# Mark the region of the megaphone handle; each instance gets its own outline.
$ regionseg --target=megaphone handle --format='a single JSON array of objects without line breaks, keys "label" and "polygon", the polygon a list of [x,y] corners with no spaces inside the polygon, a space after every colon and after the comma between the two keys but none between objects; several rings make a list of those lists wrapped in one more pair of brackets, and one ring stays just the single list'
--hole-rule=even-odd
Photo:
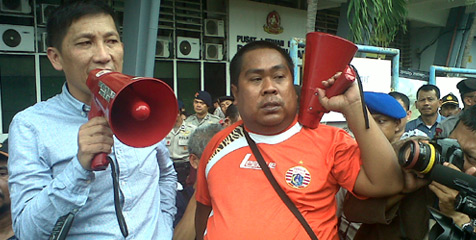
[{"label": "megaphone handle", "polygon": [[109,163],[108,159],[107,158],[107,154],[105,153],[100,153],[96,155],[95,155],[91,163],[91,169],[95,171],[101,171],[106,169]]},{"label": "megaphone handle", "polygon": [[[96,155],[95,155],[92,161],[91,162],[91,166],[90,166],[92,170],[97,171],[105,170],[107,167],[109,163],[106,153],[100,153]],[[93,96],[91,103],[91,108],[89,113],[88,114],[88,119],[91,119],[98,116],[104,116],[104,114],[97,104],[96,102],[96,98]]]},{"label": "megaphone handle", "polygon": [[346,91],[355,80],[356,76],[356,75],[353,69],[348,66],[347,65],[345,69],[342,73],[332,86],[328,89],[326,91],[326,95],[328,98],[341,94]]}]

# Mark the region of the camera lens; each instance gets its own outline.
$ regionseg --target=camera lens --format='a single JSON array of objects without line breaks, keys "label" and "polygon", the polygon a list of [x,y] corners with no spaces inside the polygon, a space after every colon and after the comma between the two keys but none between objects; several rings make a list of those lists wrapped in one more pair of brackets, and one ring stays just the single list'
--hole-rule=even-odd
[{"label": "camera lens", "polygon": [[433,145],[415,141],[416,140],[412,140],[405,143],[400,150],[398,156],[399,161],[401,166],[407,169],[413,169],[424,174],[429,172],[433,167],[434,163],[439,163],[439,155],[436,151]]}]

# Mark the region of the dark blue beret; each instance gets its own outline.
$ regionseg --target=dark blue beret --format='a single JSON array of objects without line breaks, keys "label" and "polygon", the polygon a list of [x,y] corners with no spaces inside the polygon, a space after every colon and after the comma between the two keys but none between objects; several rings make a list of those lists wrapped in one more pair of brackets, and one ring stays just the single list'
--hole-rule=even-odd
[{"label": "dark blue beret", "polygon": [[213,106],[212,105],[212,100],[211,96],[208,92],[204,91],[198,91],[195,95],[195,99],[199,99],[203,101],[204,101],[205,104],[209,107]]},{"label": "dark blue beret", "polygon": [[406,112],[399,102],[394,98],[388,94],[384,93],[374,92],[364,92],[365,103],[367,107],[371,113],[376,113],[388,116],[392,118],[399,119],[406,117]]}]

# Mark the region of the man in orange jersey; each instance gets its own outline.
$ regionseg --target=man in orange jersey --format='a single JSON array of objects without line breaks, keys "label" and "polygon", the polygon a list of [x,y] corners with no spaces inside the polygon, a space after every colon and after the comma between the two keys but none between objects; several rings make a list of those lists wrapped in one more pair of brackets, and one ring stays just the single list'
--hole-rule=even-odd
[{"label": "man in orange jersey", "polygon": [[[271,186],[258,164],[242,132],[247,131],[258,147],[277,182],[297,207],[319,239],[338,239],[335,195],[341,186],[358,196],[383,196],[398,193],[402,188],[402,176],[394,151],[374,121],[370,117],[370,129],[365,128],[364,120],[358,87],[355,83],[343,94],[329,99],[325,97],[325,90],[320,89],[319,94],[322,105],[329,110],[341,112],[345,115],[349,126],[356,138],[356,142],[342,129],[321,125],[315,129],[306,128],[297,122],[297,96],[293,86],[293,62],[287,53],[272,43],[264,41],[256,41],[248,44],[240,49],[231,61],[230,70],[232,89],[242,120],[221,131],[210,141],[202,155],[198,172],[196,197],[197,201],[196,224],[197,239],[309,239],[308,235],[300,223],[282,201]],[[331,86],[339,75],[337,74],[323,84],[327,87]]]}]

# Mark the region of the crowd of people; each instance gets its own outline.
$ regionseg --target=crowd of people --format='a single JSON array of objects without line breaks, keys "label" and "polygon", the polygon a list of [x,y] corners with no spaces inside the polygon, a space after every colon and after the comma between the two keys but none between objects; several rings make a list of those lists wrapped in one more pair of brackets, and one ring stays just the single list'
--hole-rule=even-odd
[{"label": "crowd of people", "polygon": [[[186,114],[184,103],[179,100],[175,125],[164,139],[149,147],[137,148],[126,145],[116,138],[105,117],[88,118],[92,97],[86,83],[88,73],[97,68],[122,72],[123,48],[113,11],[104,1],[78,0],[64,3],[50,17],[47,24],[48,58],[55,69],[64,72],[66,81],[60,94],[17,113],[10,125],[9,137],[0,148],[0,239],[7,239],[247,239],[425,239],[429,234],[431,214],[426,207],[436,207],[440,213],[451,220],[451,229],[472,240],[475,235],[476,221],[470,213],[457,211],[454,206],[458,191],[425,177],[426,173],[400,167],[401,148],[410,141],[432,145],[434,139],[445,138],[456,140],[463,165],[457,167],[450,162],[438,163],[469,175],[476,174],[476,79],[466,77],[457,84],[461,101],[452,93],[442,97],[437,86],[426,84],[418,89],[414,103],[420,114],[411,122],[410,99],[403,93],[360,92],[358,85],[353,84],[342,94],[327,99],[324,90],[334,84],[340,72],[323,82],[324,89],[318,90],[319,100],[324,108],[344,114],[350,132],[323,123],[313,130],[300,124],[297,117],[300,88],[293,84],[294,69],[291,57],[280,47],[268,41],[254,41],[243,46],[230,61],[231,96],[221,96],[214,100],[207,91],[197,91],[192,102],[193,114]],[[98,153],[108,153],[109,167],[102,171],[92,171],[90,162]]]}]

